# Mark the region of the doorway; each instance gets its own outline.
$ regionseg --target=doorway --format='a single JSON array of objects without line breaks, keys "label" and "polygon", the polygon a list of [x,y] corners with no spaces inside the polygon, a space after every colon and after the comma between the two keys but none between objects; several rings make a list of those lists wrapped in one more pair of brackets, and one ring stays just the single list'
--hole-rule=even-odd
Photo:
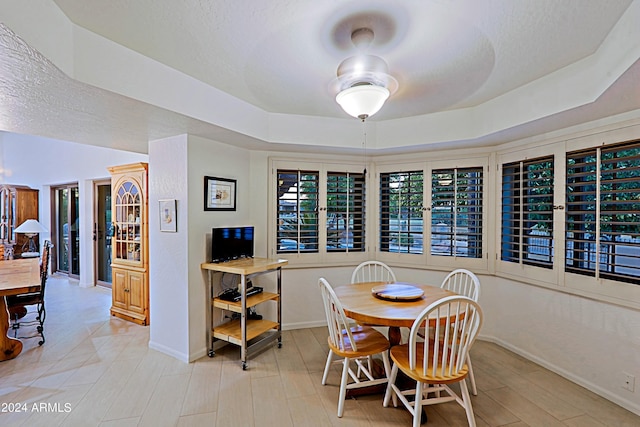
[{"label": "doorway", "polygon": [[96,282],[99,285],[111,288],[112,277],[111,274],[111,264],[113,227],[111,219],[111,185],[110,181],[101,181],[95,183],[95,191],[96,199],[94,207],[94,218],[93,239],[95,247],[95,260]]},{"label": "doorway", "polygon": [[52,187],[55,218],[55,232],[52,232],[52,236],[55,236],[54,247],[57,256],[52,257],[54,271],[67,274],[71,278],[79,279],[80,271],[80,253],[79,249],[80,243],[79,214],[79,196],[78,183],[61,186]]}]

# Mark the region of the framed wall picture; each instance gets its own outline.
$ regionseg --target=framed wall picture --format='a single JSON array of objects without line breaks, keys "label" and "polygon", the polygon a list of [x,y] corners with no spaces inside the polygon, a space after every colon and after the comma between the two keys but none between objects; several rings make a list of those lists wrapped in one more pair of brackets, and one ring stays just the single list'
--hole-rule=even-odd
[{"label": "framed wall picture", "polygon": [[176,209],[177,203],[175,199],[167,199],[163,200],[159,200],[160,229],[160,231],[165,232],[177,232],[177,222]]},{"label": "framed wall picture", "polygon": [[204,176],[204,211],[211,211],[218,210],[227,211],[236,211],[236,180],[216,177]]}]

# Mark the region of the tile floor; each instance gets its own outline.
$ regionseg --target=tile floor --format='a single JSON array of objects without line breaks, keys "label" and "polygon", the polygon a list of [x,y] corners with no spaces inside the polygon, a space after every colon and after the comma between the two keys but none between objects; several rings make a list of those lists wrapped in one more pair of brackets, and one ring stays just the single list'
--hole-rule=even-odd
[{"label": "tile floor", "polygon": [[[109,316],[110,291],[102,288],[81,288],[63,277],[51,276],[47,290],[46,344],[38,348],[37,339],[25,340],[24,352],[14,359],[0,364],[0,426],[155,426],[231,426],[235,427],[330,426],[411,426],[411,416],[402,408],[383,408],[381,394],[347,400],[343,419],[336,418],[339,377],[338,367],[332,372],[327,387],[320,384],[326,353],[326,328],[315,328],[283,332],[283,348],[271,347],[249,361],[249,370],[242,371],[237,347],[229,346],[219,350],[214,358],[205,357],[189,365],[148,348],[149,329]],[[640,417],[541,367],[492,343],[477,341],[472,352],[479,394],[472,398],[478,426],[559,426],[584,427],[607,426],[640,426]],[[429,426],[466,426],[464,411],[454,403],[427,408]],[[15,404],[26,411],[17,413]]]}]

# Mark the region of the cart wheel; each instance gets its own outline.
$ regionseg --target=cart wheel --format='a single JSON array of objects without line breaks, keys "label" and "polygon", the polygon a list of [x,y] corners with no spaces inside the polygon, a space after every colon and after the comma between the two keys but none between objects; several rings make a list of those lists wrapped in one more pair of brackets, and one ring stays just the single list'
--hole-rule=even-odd
[{"label": "cart wheel", "polygon": [[215,351],[213,350],[209,350],[208,352],[208,356],[211,358],[213,358],[215,355]]},{"label": "cart wheel", "polygon": [[247,369],[247,363],[243,361],[242,364],[242,369],[245,370]]}]

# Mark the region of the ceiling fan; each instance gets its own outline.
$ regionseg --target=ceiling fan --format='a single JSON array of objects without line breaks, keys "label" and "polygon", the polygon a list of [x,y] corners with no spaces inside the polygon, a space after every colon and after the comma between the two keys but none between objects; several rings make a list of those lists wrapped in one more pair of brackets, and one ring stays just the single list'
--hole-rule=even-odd
[{"label": "ceiling fan", "polygon": [[398,87],[398,81],[388,73],[388,65],[381,57],[365,53],[375,37],[372,29],[364,27],[352,31],[351,40],[358,51],[357,54],[342,61],[337,69],[337,77],[333,82],[334,90],[338,92],[336,96],[336,101],[346,113],[363,121],[379,111],[391,94],[395,93]]}]

